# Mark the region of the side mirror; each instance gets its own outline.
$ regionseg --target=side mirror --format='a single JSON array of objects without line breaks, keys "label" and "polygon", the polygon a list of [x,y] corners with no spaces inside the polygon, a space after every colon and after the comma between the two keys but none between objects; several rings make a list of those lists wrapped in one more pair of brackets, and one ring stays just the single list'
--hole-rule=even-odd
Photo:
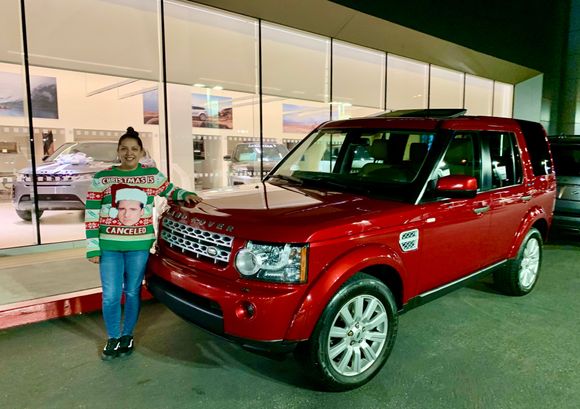
[{"label": "side mirror", "polygon": [[439,178],[436,184],[436,192],[442,196],[452,198],[472,198],[476,196],[478,187],[477,180],[475,177],[463,175],[450,175]]},{"label": "side mirror", "polygon": [[230,161],[232,159],[231,155],[226,155],[222,157],[224,158],[223,159],[227,161]]}]

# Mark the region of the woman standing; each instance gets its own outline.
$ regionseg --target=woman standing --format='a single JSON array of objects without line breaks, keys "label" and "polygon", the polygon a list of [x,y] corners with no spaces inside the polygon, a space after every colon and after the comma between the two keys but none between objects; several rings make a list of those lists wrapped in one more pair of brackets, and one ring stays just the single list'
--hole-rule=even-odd
[{"label": "woman standing", "polygon": [[[176,201],[183,201],[194,205],[202,200],[198,195],[176,187],[155,167],[144,167],[139,163],[144,154],[143,144],[138,133],[130,126],[120,138],[117,151],[121,164],[99,172],[95,174],[86,201],[85,222],[87,242],[87,256],[88,260],[99,265],[102,287],[102,308],[108,339],[101,355],[103,361],[131,354],[134,347],[133,332],[139,314],[141,286],[150,249],[155,239],[153,220],[154,197],[158,195]],[[123,292],[125,296],[124,320],[121,313],[121,300]]]}]

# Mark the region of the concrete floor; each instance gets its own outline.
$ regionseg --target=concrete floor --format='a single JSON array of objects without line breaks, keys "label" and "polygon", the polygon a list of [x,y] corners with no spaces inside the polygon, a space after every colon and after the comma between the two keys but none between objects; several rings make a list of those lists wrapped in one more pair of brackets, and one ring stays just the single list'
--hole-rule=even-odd
[{"label": "concrete floor", "polygon": [[294,360],[276,361],[243,350],[232,344],[205,333],[177,317],[159,303],[145,302],[136,334],[137,348],[132,357],[101,363],[98,354],[105,336],[100,313],[56,320],[0,331],[0,408],[308,408],[493,408],[579,408],[580,401],[580,243],[558,242],[545,246],[542,275],[536,289],[526,297],[514,298],[497,294],[486,280],[457,291],[409,312],[401,317],[398,337],[391,357],[378,376],[362,388],[344,393],[327,393],[314,390]]}]

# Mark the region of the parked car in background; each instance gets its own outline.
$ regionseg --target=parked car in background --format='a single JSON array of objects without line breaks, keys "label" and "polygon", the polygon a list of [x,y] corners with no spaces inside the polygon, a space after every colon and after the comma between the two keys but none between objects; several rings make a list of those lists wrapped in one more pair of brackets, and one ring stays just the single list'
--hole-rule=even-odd
[{"label": "parked car in background", "polygon": [[[232,155],[225,155],[223,160],[230,161],[228,173],[229,177],[229,185],[238,185],[258,182],[289,152],[286,146],[282,144],[268,143],[261,145],[258,143],[240,143],[235,146]],[[260,174],[260,161],[262,157],[263,163],[263,174]]]},{"label": "parked car in background", "polygon": [[207,112],[205,107],[199,106],[192,106],[192,117],[201,121],[205,121],[207,118]]},{"label": "parked car in background", "polygon": [[[508,295],[522,296],[532,292],[538,280],[542,258],[542,245],[551,224],[556,192],[556,182],[546,133],[539,123],[507,118],[464,116],[465,111],[415,110],[354,119],[331,121],[322,124],[293,149],[260,184],[205,194],[204,201],[193,208],[174,204],[161,215],[156,252],[149,259],[146,280],[149,292],[179,315],[205,329],[254,350],[294,352],[314,381],[331,390],[351,389],[363,385],[380,371],[392,350],[397,332],[399,314],[491,273],[496,287]],[[327,161],[329,148],[332,166],[321,166],[321,161]]]},{"label": "parked car in background", "polygon": [[554,229],[580,233],[580,135],[560,135],[549,137],[553,156],[557,180],[558,190],[553,224]]},{"label": "parked car in background", "polygon": [[[69,142],[62,145],[51,155],[36,167],[39,216],[46,210],[84,210],[86,197],[93,175],[99,171],[120,163],[117,158],[117,149],[118,141],[85,141],[81,142]],[[33,185],[32,168],[26,168],[18,171],[16,181],[13,185],[12,194],[12,202],[18,216],[25,221],[31,221],[34,204],[32,199]],[[140,162],[145,166],[155,166],[155,163],[146,152],[146,156]]]}]

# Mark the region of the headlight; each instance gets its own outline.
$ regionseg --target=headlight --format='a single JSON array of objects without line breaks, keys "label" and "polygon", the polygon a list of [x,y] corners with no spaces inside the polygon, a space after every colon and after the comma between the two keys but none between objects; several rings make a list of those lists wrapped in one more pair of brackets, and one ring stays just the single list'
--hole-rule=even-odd
[{"label": "headlight", "polygon": [[261,244],[248,242],[248,244],[237,253],[235,260],[235,266],[242,277],[282,283],[302,283],[306,282],[307,276],[307,253],[308,247],[304,244]]},{"label": "headlight", "polygon": [[232,173],[235,175],[242,176],[248,174],[248,168],[244,166],[240,166],[238,167],[233,167],[232,169]]}]

